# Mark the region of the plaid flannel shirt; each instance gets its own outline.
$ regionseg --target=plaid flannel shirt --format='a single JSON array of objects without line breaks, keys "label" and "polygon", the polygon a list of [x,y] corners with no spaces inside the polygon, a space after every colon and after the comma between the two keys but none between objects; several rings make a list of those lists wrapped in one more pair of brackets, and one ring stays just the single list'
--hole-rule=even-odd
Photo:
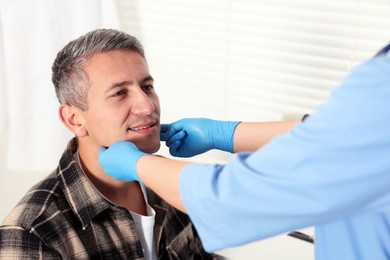
[{"label": "plaid flannel shirt", "polygon": [[[77,140],[73,138],[68,145],[61,158],[58,168],[46,178],[31,188],[7,217],[0,228],[0,259],[143,259],[143,253],[140,241],[137,235],[134,222],[128,210],[113,204],[103,198],[83,172],[73,155],[77,148]],[[217,257],[204,251],[197,233],[188,216],[170,206],[153,192],[147,188],[148,202],[156,212],[154,234],[158,259],[212,259]]]}]

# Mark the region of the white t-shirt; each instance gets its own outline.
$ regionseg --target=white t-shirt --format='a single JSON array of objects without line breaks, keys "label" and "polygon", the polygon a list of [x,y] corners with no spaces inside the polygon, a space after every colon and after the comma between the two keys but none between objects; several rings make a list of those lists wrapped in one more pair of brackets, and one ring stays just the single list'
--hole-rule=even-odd
[{"label": "white t-shirt", "polygon": [[[140,184],[146,204],[147,216],[141,215],[135,212],[129,211],[133,218],[134,219],[136,231],[141,243],[143,250],[145,260],[157,260],[156,246],[154,240],[154,235],[153,233],[155,221],[155,216],[156,214],[154,210],[148,203],[145,187],[141,182]],[[80,162],[78,151],[74,153],[74,157],[77,162],[84,173],[84,171]],[[109,201],[99,190],[95,187],[96,189],[105,199]]]},{"label": "white t-shirt", "polygon": [[136,231],[140,239],[144,254],[145,260],[153,260],[157,259],[156,246],[154,240],[154,235],[153,233],[155,221],[155,216],[156,214],[154,210],[147,202],[147,198],[145,189],[144,185],[140,183],[144,196],[146,203],[147,216],[141,215],[131,211],[130,212],[135,222]]}]

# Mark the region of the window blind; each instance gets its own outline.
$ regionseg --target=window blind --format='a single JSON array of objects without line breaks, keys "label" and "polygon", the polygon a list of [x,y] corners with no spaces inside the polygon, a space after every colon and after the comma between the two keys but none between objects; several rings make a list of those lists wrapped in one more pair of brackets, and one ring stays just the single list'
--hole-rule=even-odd
[{"label": "window blind", "polygon": [[348,73],[350,69],[362,61],[369,58],[390,40],[390,6],[388,0],[298,0],[294,1],[284,0],[263,1],[255,0],[224,0],[208,1],[171,0],[161,1],[156,0],[130,1],[118,0],[125,30],[139,37],[144,45],[151,72],[156,80],[156,86],[162,105],[162,119],[166,121],[176,120],[183,117],[209,117],[233,120],[264,121],[285,119],[287,115],[300,115],[310,113],[326,99],[330,92]]}]

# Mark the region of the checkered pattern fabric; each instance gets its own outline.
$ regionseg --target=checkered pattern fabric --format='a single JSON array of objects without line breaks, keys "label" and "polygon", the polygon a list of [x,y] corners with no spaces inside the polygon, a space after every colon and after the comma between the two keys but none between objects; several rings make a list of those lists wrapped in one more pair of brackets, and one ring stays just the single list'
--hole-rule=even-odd
[{"label": "checkered pattern fabric", "polygon": [[[6,218],[0,228],[0,259],[144,259],[141,244],[137,235],[134,222],[128,210],[115,205],[104,199],[92,184],[74,159],[73,154],[77,148],[77,140],[73,138],[64,152],[57,169],[43,180],[31,188]],[[186,215],[170,206],[152,191],[147,189],[148,201],[156,212],[154,235],[157,247],[158,259],[212,259],[217,256],[205,252],[194,227]]]}]

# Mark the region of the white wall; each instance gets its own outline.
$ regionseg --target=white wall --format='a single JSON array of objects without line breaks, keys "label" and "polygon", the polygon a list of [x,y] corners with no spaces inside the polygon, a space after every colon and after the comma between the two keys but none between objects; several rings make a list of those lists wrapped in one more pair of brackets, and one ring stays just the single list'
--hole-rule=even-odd
[{"label": "white wall", "polygon": [[0,221],[2,222],[11,209],[12,209],[23,195],[34,183],[40,179],[42,174],[38,174],[26,172],[13,172],[6,169],[6,154],[7,134],[0,134],[0,198]]},{"label": "white wall", "polygon": [[[0,134],[0,206],[0,221],[1,223],[12,208],[13,208],[20,199],[27,191],[31,186],[48,174],[47,172],[28,172],[14,171],[7,170],[5,165],[6,157],[7,134]],[[23,163],[23,158],[21,158],[21,163]]]}]

